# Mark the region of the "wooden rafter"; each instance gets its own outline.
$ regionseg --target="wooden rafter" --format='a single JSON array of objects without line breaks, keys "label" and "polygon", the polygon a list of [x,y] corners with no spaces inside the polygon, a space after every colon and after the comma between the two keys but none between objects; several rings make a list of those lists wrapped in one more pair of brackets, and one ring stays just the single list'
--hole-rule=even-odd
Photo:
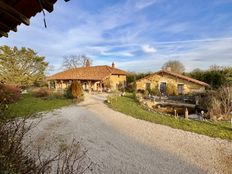
[{"label": "wooden rafter", "polygon": [[52,3],[48,0],[41,0],[41,1],[43,8],[45,8],[48,12],[52,12],[53,10],[53,3]]},{"label": "wooden rafter", "polygon": [[0,35],[6,37],[8,37],[8,33],[0,30]]},{"label": "wooden rafter", "polygon": [[0,28],[4,29],[8,31],[13,30],[15,32],[17,32],[17,28],[12,28],[9,26],[0,21]]},{"label": "wooden rafter", "polygon": [[11,17],[19,22],[21,22],[25,24],[25,25],[29,25],[30,23],[29,19],[21,13],[14,8],[10,6],[2,1],[0,1],[0,9],[6,13],[7,15],[11,16]]},{"label": "wooden rafter", "polygon": [[[4,0],[0,0],[0,37],[4,36],[7,37],[8,35],[7,33],[12,30],[16,32],[17,32],[17,26],[24,22],[25,26],[30,24],[30,18],[44,9],[48,11],[48,12],[52,12],[55,4],[57,0],[7,0],[9,1]],[[70,1],[68,0],[64,0],[65,2]]]}]

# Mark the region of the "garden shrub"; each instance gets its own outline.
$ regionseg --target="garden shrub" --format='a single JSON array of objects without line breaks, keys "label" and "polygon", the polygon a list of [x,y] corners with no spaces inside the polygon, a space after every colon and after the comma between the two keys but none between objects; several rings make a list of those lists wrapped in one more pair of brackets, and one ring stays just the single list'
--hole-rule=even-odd
[{"label": "garden shrub", "polygon": [[125,91],[129,92],[130,93],[136,92],[136,82],[132,82],[128,84],[125,86]]},{"label": "garden shrub", "polygon": [[123,92],[125,89],[124,90],[124,85],[120,82],[118,85],[118,90]]},{"label": "garden shrub", "polygon": [[161,94],[158,88],[158,84],[157,86],[153,88],[150,90],[150,94],[157,96],[160,96]]},{"label": "garden shrub", "polygon": [[167,95],[172,95],[173,96],[177,95],[177,88],[174,84],[170,83],[167,83],[167,86],[166,91]]},{"label": "garden shrub", "polygon": [[81,83],[77,81],[73,81],[71,85],[71,89],[73,97],[77,100],[77,102],[83,101],[84,100],[84,96],[83,89]]},{"label": "garden shrub", "polygon": [[70,85],[65,91],[64,93],[64,97],[68,99],[73,99],[74,97],[72,93],[72,89]]},{"label": "garden shrub", "polygon": [[231,115],[230,115],[232,111],[232,86],[222,86],[214,92],[211,92],[209,96],[208,97],[209,99],[208,108],[207,108],[210,115],[210,118],[213,120],[229,120]]},{"label": "garden shrub", "polygon": [[20,120],[8,120],[0,123],[0,174],[49,174],[53,173],[62,174],[71,174],[69,173],[82,174],[91,171],[92,163],[90,159],[86,155],[87,150],[82,148],[79,142],[74,139],[71,144],[60,144],[58,141],[58,147],[53,149],[53,153],[46,155],[46,144],[50,142],[45,143],[45,145],[39,144],[34,147],[31,141],[27,142],[23,141],[29,136],[27,134],[38,124],[34,123],[29,123],[28,119],[22,119]]},{"label": "garden shrub", "polygon": [[108,91],[109,90],[112,88],[112,84],[113,82],[109,79],[111,78],[107,78],[104,82],[105,89],[106,87]]},{"label": "garden shrub", "polygon": [[21,92],[20,88],[17,87],[12,85],[8,85],[0,84],[0,102],[4,104],[8,104],[13,103],[19,100],[21,96]]},{"label": "garden shrub", "polygon": [[107,96],[107,99],[108,103],[113,103],[111,102],[117,101],[118,97],[120,97],[120,92],[118,90],[114,90],[114,92],[113,90],[111,94]]},{"label": "garden shrub", "polygon": [[21,93],[20,88],[16,87],[16,86],[0,84],[0,117],[2,118],[4,115],[4,111],[7,109],[8,105],[8,104],[16,102],[20,99],[21,95]]},{"label": "garden shrub", "polygon": [[64,99],[65,97],[65,93],[61,91],[55,91],[51,93],[50,93],[48,97],[48,99]]},{"label": "garden shrub", "polygon": [[48,97],[50,93],[49,89],[45,88],[39,88],[39,89],[33,92],[33,94],[35,97],[42,98]]}]

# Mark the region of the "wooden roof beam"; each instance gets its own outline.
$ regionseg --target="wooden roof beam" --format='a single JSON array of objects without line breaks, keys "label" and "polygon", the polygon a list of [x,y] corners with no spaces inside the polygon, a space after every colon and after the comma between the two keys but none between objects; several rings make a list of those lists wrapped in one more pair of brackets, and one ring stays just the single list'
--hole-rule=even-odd
[{"label": "wooden roof beam", "polygon": [[1,30],[0,31],[0,35],[6,37],[8,37],[8,33]]},{"label": "wooden roof beam", "polygon": [[21,22],[25,24],[25,25],[29,25],[30,23],[29,19],[21,13],[14,8],[10,6],[2,1],[0,1],[0,9],[7,14],[19,22]]},{"label": "wooden roof beam", "polygon": [[17,28],[12,28],[0,21],[0,28],[4,29],[9,31],[12,30],[15,32],[17,32]]},{"label": "wooden roof beam", "polygon": [[52,12],[53,10],[53,3],[52,3],[48,0],[42,0],[42,4],[43,8],[47,10],[48,12]]}]

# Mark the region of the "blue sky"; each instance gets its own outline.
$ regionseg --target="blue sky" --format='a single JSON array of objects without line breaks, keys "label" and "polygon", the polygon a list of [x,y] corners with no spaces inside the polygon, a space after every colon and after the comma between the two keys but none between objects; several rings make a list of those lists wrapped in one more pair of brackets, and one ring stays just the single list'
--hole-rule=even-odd
[{"label": "blue sky", "polygon": [[44,56],[50,64],[55,66],[54,72],[61,70],[63,56],[75,54],[85,54],[93,59],[93,65],[110,65],[114,60],[116,67],[131,71],[145,72],[150,71],[156,71],[160,69],[164,62],[171,60],[179,60],[185,65],[186,71],[190,71],[196,68],[207,69],[210,65],[215,64],[226,66],[232,65],[232,0],[126,0],[71,0],[66,3],[62,0],[58,0],[52,13],[46,13],[46,19],[48,28],[44,29],[42,13],[38,14],[32,18],[30,26],[19,25],[18,32],[9,32],[9,38],[0,38],[0,45],[5,45],[23,47],[29,47],[37,51],[39,55]]}]

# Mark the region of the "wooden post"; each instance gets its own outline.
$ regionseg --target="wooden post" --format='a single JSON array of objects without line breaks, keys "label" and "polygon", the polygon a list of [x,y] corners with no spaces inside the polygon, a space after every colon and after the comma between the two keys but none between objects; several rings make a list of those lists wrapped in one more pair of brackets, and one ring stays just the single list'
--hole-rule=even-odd
[{"label": "wooden post", "polygon": [[88,81],[88,84],[89,92],[90,94],[92,89],[91,88],[91,81]]},{"label": "wooden post", "polygon": [[231,130],[232,128],[232,116],[231,118]]},{"label": "wooden post", "polygon": [[55,86],[55,90],[57,90],[57,81],[55,80],[54,82]]},{"label": "wooden post", "polygon": [[177,111],[175,107],[174,109],[174,115],[176,119],[177,117]]},{"label": "wooden post", "polygon": [[48,83],[48,88],[51,89],[51,85],[49,80]]},{"label": "wooden post", "polygon": [[188,110],[186,107],[185,112],[185,119],[188,119],[188,114],[189,116]]},{"label": "wooden post", "polygon": [[102,94],[102,81],[100,81],[100,91]]},{"label": "wooden post", "polygon": [[59,81],[61,82],[61,89],[63,89],[63,80]]}]

